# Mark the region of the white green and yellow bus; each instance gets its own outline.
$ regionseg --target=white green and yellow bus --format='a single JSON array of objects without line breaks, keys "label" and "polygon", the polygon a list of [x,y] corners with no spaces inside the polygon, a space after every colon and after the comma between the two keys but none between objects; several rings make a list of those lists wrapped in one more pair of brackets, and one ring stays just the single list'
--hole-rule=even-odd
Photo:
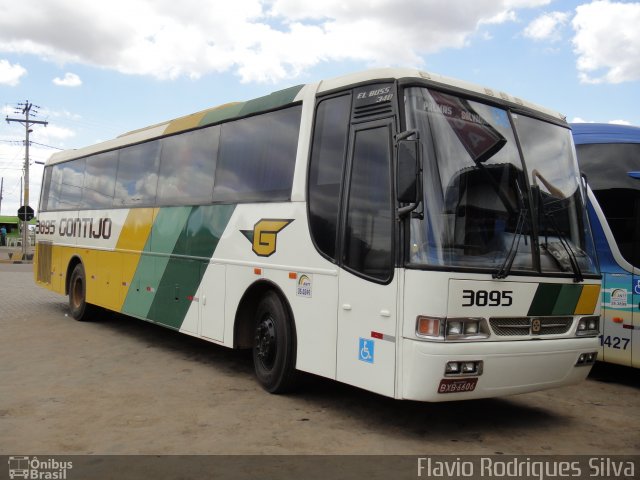
[{"label": "white green and yellow bus", "polygon": [[598,361],[640,368],[640,127],[609,124],[575,123],[571,126],[578,157],[579,166],[589,179],[588,208],[601,273],[603,277],[602,292],[600,349]]},{"label": "white green and yellow bus", "polygon": [[97,306],[154,323],[231,348],[252,348],[257,381],[269,392],[283,392],[292,387],[298,372],[309,372],[398,399],[429,401],[472,399],[521,393],[576,383],[586,377],[598,351],[600,280],[571,133],[563,116],[500,92],[411,69],[383,69],[292,87],[261,98],[221,106],[130,133],[104,143],[53,155],[45,167],[40,207],[35,272],[37,284],[69,297],[71,315],[79,320],[92,320]]}]

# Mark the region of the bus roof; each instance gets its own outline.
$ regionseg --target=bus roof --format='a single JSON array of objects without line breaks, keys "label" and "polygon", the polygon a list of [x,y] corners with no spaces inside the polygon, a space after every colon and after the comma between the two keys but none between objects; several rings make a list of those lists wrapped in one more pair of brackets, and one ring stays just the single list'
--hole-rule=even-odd
[{"label": "bus roof", "polygon": [[564,122],[566,118],[559,113],[495,90],[459,80],[414,69],[384,68],[361,71],[311,84],[294,86],[265,96],[243,102],[228,103],[185,116],[125,133],[114,139],[78,149],[67,150],[53,154],[46,164],[53,164],[92,154],[142,142],[163,136],[251,115],[255,113],[276,109],[302,99],[309,90],[317,94],[367,82],[407,79],[414,79],[487,97],[518,107],[525,107]]},{"label": "bus roof", "polygon": [[615,124],[593,123],[572,123],[571,126],[575,144],[619,143],[640,143],[640,127]]}]

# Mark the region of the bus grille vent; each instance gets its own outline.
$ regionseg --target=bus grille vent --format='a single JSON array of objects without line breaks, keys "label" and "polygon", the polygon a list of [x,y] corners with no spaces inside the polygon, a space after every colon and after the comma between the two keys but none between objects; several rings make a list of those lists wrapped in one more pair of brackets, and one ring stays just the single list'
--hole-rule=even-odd
[{"label": "bus grille vent", "polygon": [[536,336],[545,335],[553,335],[564,334],[568,332],[573,322],[573,317],[546,317],[542,318],[532,317],[517,317],[509,318],[501,317],[499,318],[490,318],[489,321],[491,328],[496,335],[501,336],[525,336],[532,335]]},{"label": "bus grille vent", "polygon": [[354,112],[353,118],[358,119],[367,117],[393,113],[393,109],[390,101],[383,102],[377,103],[371,105],[367,105],[355,107]]},{"label": "bus grille vent", "polygon": [[39,242],[37,245],[37,281],[43,283],[50,284],[51,282],[52,249],[52,244],[48,242]]}]

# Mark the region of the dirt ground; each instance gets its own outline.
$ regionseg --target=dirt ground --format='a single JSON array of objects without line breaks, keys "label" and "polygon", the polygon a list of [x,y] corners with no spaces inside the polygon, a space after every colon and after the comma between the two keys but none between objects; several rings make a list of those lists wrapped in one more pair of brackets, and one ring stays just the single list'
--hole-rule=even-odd
[{"label": "dirt ground", "polygon": [[251,358],[246,352],[233,351],[125,316],[105,314],[97,322],[81,323],[68,317],[67,299],[34,286],[30,265],[0,265],[0,453],[97,454],[440,454],[640,454],[640,371],[598,364],[586,382],[571,387],[499,399],[433,404],[397,401],[314,376],[304,376],[300,392],[282,397],[265,393],[253,378]]}]

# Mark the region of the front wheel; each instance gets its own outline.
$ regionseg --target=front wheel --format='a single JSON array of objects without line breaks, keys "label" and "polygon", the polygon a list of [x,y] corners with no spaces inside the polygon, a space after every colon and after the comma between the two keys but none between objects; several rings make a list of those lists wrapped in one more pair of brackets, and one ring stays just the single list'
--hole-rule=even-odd
[{"label": "front wheel", "polygon": [[69,285],[69,304],[71,316],[78,321],[87,321],[94,312],[94,306],[87,303],[86,300],[86,278],[84,268],[82,264],[77,264],[72,272]]},{"label": "front wheel", "polygon": [[271,393],[283,393],[292,389],[295,382],[295,337],[290,316],[280,297],[273,292],[269,292],[261,300],[256,311],[253,351],[253,358],[255,371],[258,381],[264,389]]}]

